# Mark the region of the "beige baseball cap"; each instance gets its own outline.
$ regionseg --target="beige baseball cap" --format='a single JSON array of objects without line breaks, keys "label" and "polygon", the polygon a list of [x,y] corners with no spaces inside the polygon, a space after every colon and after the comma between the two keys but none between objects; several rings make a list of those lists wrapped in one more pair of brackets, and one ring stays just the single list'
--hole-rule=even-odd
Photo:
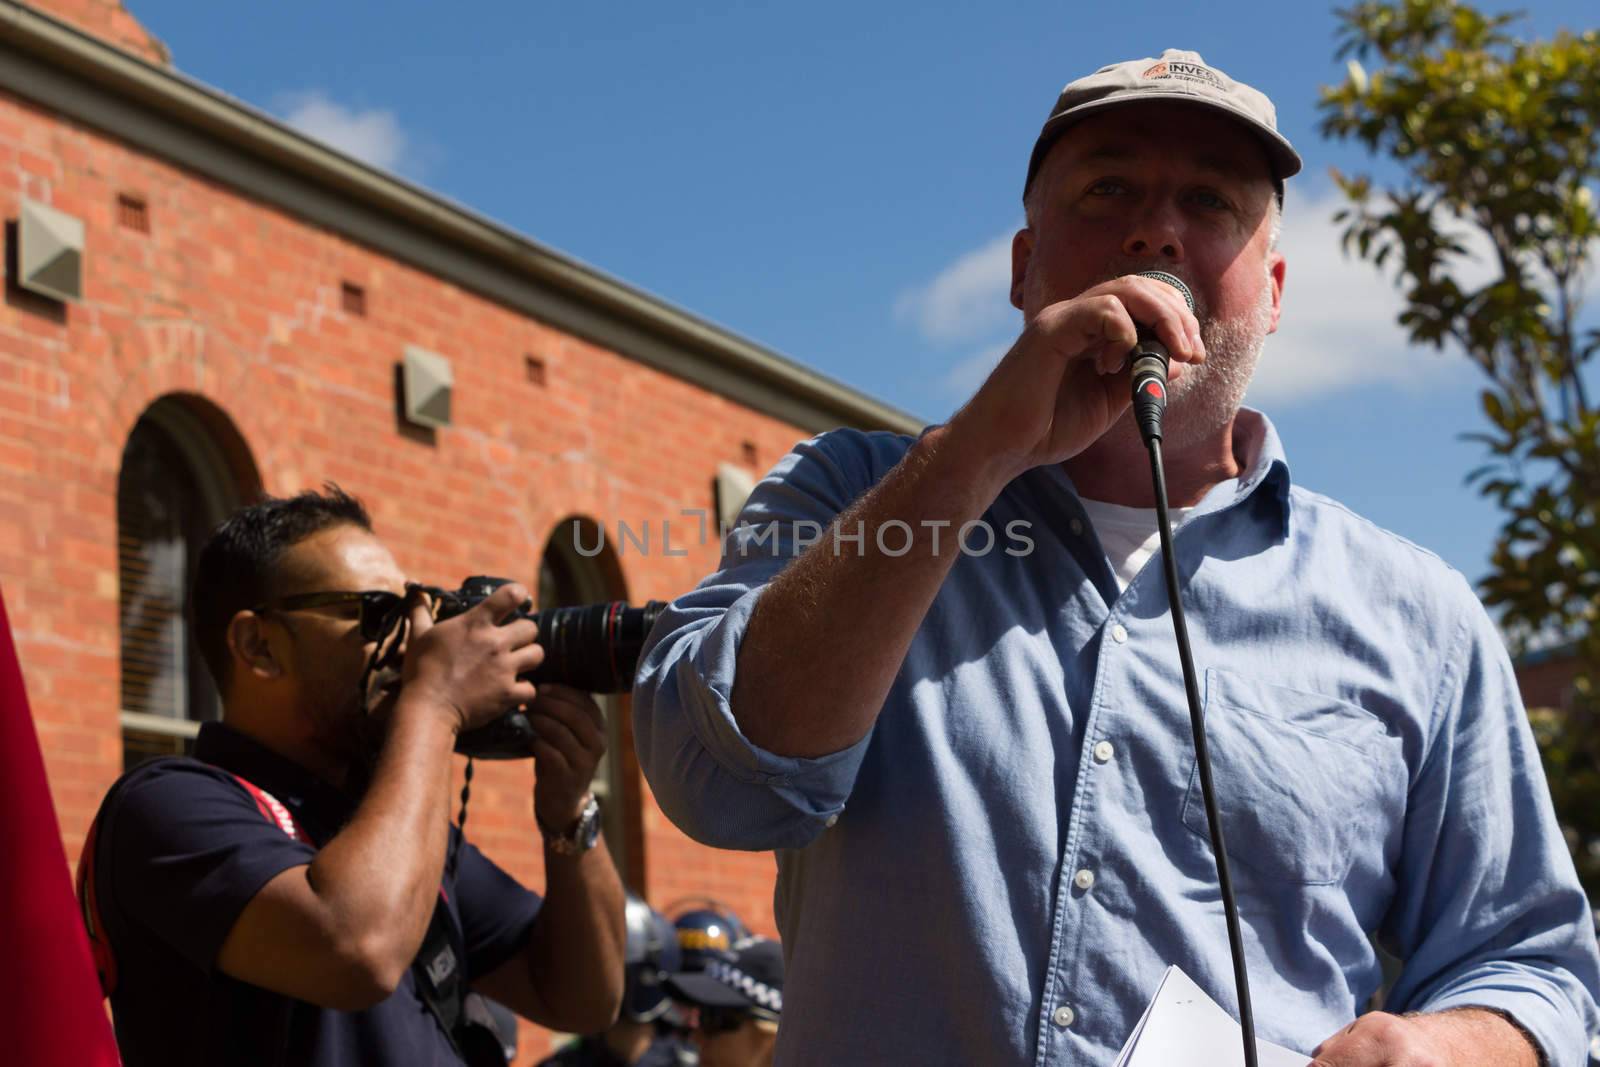
[{"label": "beige baseball cap", "polygon": [[1261,140],[1280,191],[1283,180],[1302,170],[1302,160],[1288,140],[1277,131],[1275,109],[1265,94],[1206,64],[1197,52],[1167,49],[1160,58],[1145,58],[1109,65],[1086,77],[1070,82],[1062,91],[1033,148],[1024,188],[1024,196],[1051,145],[1071,126],[1106,109],[1130,103],[1161,100],[1172,100],[1208,107],[1243,123]]}]

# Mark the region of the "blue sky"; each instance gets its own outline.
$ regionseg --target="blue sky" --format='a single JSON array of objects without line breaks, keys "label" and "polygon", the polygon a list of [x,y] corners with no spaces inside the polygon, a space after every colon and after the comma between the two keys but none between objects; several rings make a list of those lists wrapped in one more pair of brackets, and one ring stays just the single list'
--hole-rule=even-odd
[{"label": "blue sky", "polygon": [[[1274,417],[1297,479],[1438,553],[1473,579],[1483,574],[1497,524],[1495,510],[1462,482],[1482,453],[1458,434],[1480,428],[1478,372],[1461,355],[1408,351],[1394,318],[1400,298],[1370,267],[1339,256],[1328,167],[1368,168],[1360,152],[1316,135],[1317,88],[1341,79],[1331,7],[1238,2],[1114,4],[833,2],[676,5],[482,2],[453,8],[412,2],[254,5],[128,0],[130,11],[171,48],[177,68],[335,145],[930,421],[945,417],[970,394],[1020,325],[1006,301],[1006,244],[1021,218],[1019,191],[1031,142],[1062,84],[1106,63],[1183,47],[1268,93],[1307,170],[1291,183],[1282,247],[1289,261],[1283,330],[1269,341],[1250,399]],[[1554,0],[1536,6],[1518,29],[1539,36],[1596,24],[1590,4]]]}]

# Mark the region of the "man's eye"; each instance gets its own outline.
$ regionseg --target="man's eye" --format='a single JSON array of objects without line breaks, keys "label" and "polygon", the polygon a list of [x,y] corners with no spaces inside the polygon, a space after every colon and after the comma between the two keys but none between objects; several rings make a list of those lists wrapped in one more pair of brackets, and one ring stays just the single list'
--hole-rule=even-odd
[{"label": "man's eye", "polygon": [[1205,207],[1219,209],[1225,209],[1229,206],[1228,201],[1215,192],[1208,190],[1196,190],[1191,198]]},{"label": "man's eye", "polygon": [[1092,184],[1088,190],[1089,194],[1095,196],[1105,196],[1114,195],[1125,190],[1124,183],[1114,179],[1102,179]]}]

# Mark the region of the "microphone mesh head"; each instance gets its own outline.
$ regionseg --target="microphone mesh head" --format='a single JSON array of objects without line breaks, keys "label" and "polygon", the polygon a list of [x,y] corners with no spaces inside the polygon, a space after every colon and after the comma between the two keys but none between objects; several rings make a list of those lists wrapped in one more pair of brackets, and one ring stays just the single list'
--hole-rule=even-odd
[{"label": "microphone mesh head", "polygon": [[1175,288],[1182,294],[1190,311],[1193,312],[1195,308],[1194,298],[1189,288],[1181,279],[1167,272],[1155,270],[1141,271],[1138,276],[1150,278],[1163,282]]}]

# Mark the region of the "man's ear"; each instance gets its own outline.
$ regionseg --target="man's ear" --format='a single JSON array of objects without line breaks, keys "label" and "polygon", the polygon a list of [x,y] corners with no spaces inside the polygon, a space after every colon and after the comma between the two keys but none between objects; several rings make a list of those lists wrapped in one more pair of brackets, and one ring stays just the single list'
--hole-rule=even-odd
[{"label": "man's ear", "polygon": [[1011,260],[1012,274],[1010,292],[1010,302],[1019,310],[1024,310],[1024,285],[1033,250],[1034,236],[1029,228],[1024,227],[1013,236],[1011,252]]},{"label": "man's ear", "polygon": [[284,665],[272,646],[264,618],[252,611],[245,610],[234,614],[227,628],[227,643],[236,671],[246,671],[262,679],[276,679],[284,674]]},{"label": "man's ear", "polygon": [[1275,333],[1278,328],[1282,306],[1282,296],[1286,275],[1286,260],[1281,253],[1275,251],[1270,254],[1268,269],[1273,292],[1271,321],[1268,333]]}]

